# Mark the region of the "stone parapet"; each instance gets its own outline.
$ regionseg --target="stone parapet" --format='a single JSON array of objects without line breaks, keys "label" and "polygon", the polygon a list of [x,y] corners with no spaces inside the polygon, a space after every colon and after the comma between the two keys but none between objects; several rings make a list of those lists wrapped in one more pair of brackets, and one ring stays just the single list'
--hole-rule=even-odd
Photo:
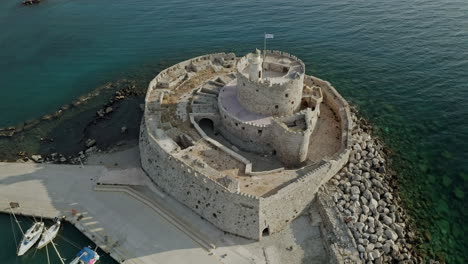
[{"label": "stone parapet", "polygon": [[[282,168],[269,171],[252,172],[252,163],[246,158],[207,136],[197,124],[197,118],[205,117],[213,119],[215,127],[222,122],[233,136],[237,137],[242,133],[249,133],[249,138],[268,141],[273,148],[278,147],[270,141],[279,139],[277,134],[274,138],[271,126],[241,121],[220,106],[218,114],[215,108],[209,104],[192,106],[195,111],[189,114],[191,128],[196,130],[203,140],[226,153],[245,166],[243,173],[260,177],[267,177],[271,174],[288,173],[297,173],[297,177],[260,197],[239,192],[239,181],[234,177],[224,175],[220,172],[217,178],[213,178],[192,164],[193,159],[182,159],[181,148],[165,131],[164,126],[170,122],[161,121],[161,106],[165,94],[172,92],[183,83],[188,72],[195,73],[207,68],[226,64],[227,60],[233,60],[233,54],[218,53],[198,57],[175,65],[163,71],[150,82],[145,102],[145,113],[141,123],[140,142],[141,163],[144,170],[160,188],[190,208],[205,219],[224,231],[252,239],[261,239],[262,235],[278,232],[295,219],[308,205],[314,198],[319,188],[341,169],[348,160],[350,152],[352,123],[348,104],[328,82],[304,74],[298,79],[291,78],[291,83],[304,80],[306,85],[321,87],[323,94],[323,100],[338,117],[341,130],[341,148],[331,157],[322,159],[318,164],[287,171]],[[273,122],[290,122],[303,115],[306,122],[315,122],[318,115],[294,110],[289,114],[279,114],[273,118]],[[283,131],[289,131],[294,141],[285,144],[290,145],[298,143],[308,145],[300,139],[295,139],[293,135],[306,137],[311,130],[296,131],[283,127]],[[299,62],[294,66],[299,72],[305,69],[303,63],[293,56],[287,55]],[[284,88],[285,83],[270,83],[267,89]],[[202,97],[198,100],[211,100]],[[285,97],[284,91],[281,91],[281,96]],[[286,53],[277,53],[284,57]],[[271,52],[271,56],[278,54]],[[203,93],[211,91],[199,91]]]},{"label": "stone parapet", "polygon": [[248,63],[248,55],[240,59],[237,64],[238,96],[239,102],[248,110],[255,113],[270,115],[286,115],[294,113],[300,107],[302,95],[305,67],[302,61],[296,57],[289,54],[278,51],[266,51],[267,55],[280,61],[286,59],[289,61],[285,64],[285,71],[283,76],[273,77],[266,77],[265,68],[263,78],[257,80],[251,80],[248,73],[245,69]]}]

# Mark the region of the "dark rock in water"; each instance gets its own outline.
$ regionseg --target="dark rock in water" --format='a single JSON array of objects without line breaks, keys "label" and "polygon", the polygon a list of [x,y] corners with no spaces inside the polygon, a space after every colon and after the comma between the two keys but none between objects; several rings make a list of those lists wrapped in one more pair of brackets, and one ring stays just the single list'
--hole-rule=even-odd
[{"label": "dark rock in water", "polygon": [[106,108],[105,111],[106,114],[111,113],[113,110],[113,108],[109,106],[109,107]]},{"label": "dark rock in water", "polygon": [[10,137],[14,135],[15,133],[15,128],[13,127],[8,127],[10,128],[6,128],[0,129],[0,137]]},{"label": "dark rock in water", "polygon": [[71,108],[71,105],[69,104],[65,104],[67,105],[63,105],[60,109],[63,111],[65,111]]},{"label": "dark rock in water", "polygon": [[102,117],[105,115],[104,110],[105,109],[101,109],[96,112],[97,116]]},{"label": "dark rock in water", "polygon": [[85,144],[87,148],[94,146],[96,144],[96,140],[92,139],[87,139]]},{"label": "dark rock in water", "polygon": [[95,146],[87,149],[86,149],[85,153],[88,154],[92,153],[97,151],[97,149]]},{"label": "dark rock in water", "polygon": [[54,118],[52,115],[47,114],[45,115],[41,118],[41,119],[45,121],[50,120]]},{"label": "dark rock in water", "polygon": [[124,126],[122,127],[121,128],[121,133],[126,133],[128,129],[126,128],[128,127]]},{"label": "dark rock in water", "polygon": [[427,230],[426,229],[423,233],[424,236],[426,240],[430,241],[432,240],[432,236],[430,232]]},{"label": "dark rock in water", "polygon": [[22,132],[24,128],[24,123],[19,123],[21,124],[16,125],[15,130],[17,133]]},{"label": "dark rock in water", "polygon": [[38,4],[42,1],[40,0],[25,0],[21,3],[24,5],[29,5]]},{"label": "dark rock in water", "polygon": [[39,163],[40,163],[44,160],[43,159],[41,155],[32,155],[31,158],[34,162]]},{"label": "dark rock in water", "polygon": [[53,113],[53,117],[56,118],[60,117],[62,114],[63,113],[61,109]]},{"label": "dark rock in water", "polygon": [[74,107],[78,107],[83,103],[81,101],[77,100],[76,100],[72,102],[72,104]]},{"label": "dark rock in water", "polygon": [[452,181],[452,179],[448,176],[444,175],[442,178],[442,183],[445,187],[449,187],[451,185]]},{"label": "dark rock in water", "polygon": [[41,122],[38,120],[28,120],[27,122],[26,120],[23,130],[29,130],[39,124]]},{"label": "dark rock in water", "polygon": [[454,193],[455,197],[459,199],[463,199],[465,195],[465,194],[461,188],[460,187],[456,187],[454,191]]}]

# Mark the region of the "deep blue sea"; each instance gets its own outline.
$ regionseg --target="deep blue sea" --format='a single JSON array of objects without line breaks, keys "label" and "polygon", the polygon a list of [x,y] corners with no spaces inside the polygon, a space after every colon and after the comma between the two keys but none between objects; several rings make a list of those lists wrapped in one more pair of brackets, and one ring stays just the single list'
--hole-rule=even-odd
[{"label": "deep blue sea", "polygon": [[[288,51],[305,61],[307,73],[328,80],[375,125],[377,132],[393,151],[394,168],[397,172],[401,195],[417,227],[424,235],[418,247],[431,257],[445,260],[449,263],[468,263],[467,209],[468,180],[468,0],[381,0],[255,1],[239,0],[235,1],[83,0],[45,0],[36,6],[21,6],[19,0],[2,0],[0,6],[0,127],[12,125],[55,111],[61,106],[107,82],[119,79],[131,73],[158,68],[154,65],[167,66],[198,55],[223,51],[234,52],[241,55],[256,48],[263,48],[263,32],[274,34],[274,39],[268,41],[268,48]],[[3,229],[9,229],[9,219],[2,216],[0,244],[11,246],[12,240]],[[5,259],[13,263],[10,252],[0,251],[0,262]],[[44,263],[41,259],[29,263]]]}]

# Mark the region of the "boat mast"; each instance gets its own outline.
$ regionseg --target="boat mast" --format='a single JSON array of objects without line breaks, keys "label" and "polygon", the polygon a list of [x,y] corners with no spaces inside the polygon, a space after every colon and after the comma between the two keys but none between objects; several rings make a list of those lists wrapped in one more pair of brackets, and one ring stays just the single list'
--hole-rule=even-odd
[{"label": "boat mast", "polygon": [[48,264],[50,264],[50,260],[48,250],[48,245],[46,245],[46,249],[47,259]]},{"label": "boat mast", "polygon": [[61,256],[58,251],[55,245],[55,243],[51,242],[52,245],[56,252],[59,257],[60,260],[62,264],[65,264],[62,257]]},{"label": "boat mast", "polygon": [[14,216],[16,222],[20,230],[24,237],[24,233],[16,217],[10,204],[9,203],[9,207],[13,216]]}]

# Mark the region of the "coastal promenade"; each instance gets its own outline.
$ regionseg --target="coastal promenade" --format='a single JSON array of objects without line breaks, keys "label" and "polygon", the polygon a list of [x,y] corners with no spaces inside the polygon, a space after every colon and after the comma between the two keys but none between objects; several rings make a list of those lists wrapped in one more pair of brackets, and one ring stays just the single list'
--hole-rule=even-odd
[{"label": "coastal promenade", "polygon": [[[109,170],[103,166],[83,166],[22,163],[0,163],[0,211],[10,213],[9,202],[17,202],[20,206],[14,209],[15,212],[24,215],[51,218],[58,216],[63,216],[102,249],[107,252],[120,263],[132,264],[155,263],[220,263],[217,258],[208,251],[212,245],[208,243],[195,231],[182,221],[177,219],[162,207],[157,205],[154,199],[149,199],[135,189],[128,186],[115,188],[96,184],[99,178],[104,175],[109,174]],[[74,216],[72,210],[77,212]]]}]

